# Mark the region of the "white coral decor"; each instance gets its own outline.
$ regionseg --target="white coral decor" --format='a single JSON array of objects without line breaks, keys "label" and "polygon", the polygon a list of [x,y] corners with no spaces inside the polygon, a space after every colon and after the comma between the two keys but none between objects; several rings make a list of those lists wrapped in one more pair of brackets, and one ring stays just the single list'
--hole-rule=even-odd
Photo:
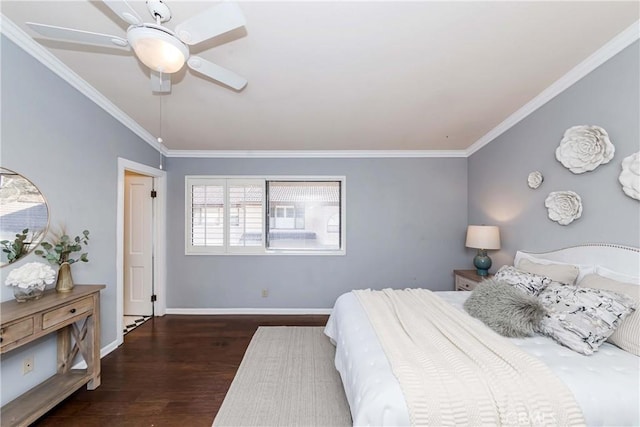
[{"label": "white coral decor", "polygon": [[611,142],[607,133],[603,128],[596,126],[586,126],[575,126],[566,130],[560,144],[556,150],[556,158],[567,168],[575,174],[580,174],[588,171],[592,171],[600,165],[608,163],[613,157],[615,152],[615,147]]},{"label": "white coral decor", "polygon": [[556,192],[551,192],[545,200],[545,205],[548,210],[548,215],[550,219],[557,222],[561,225],[567,225],[580,217],[582,213],[582,204],[580,196],[576,193],[572,191],[560,191]]},{"label": "white coral decor", "polygon": [[622,163],[622,171],[619,176],[619,181],[625,194],[633,199],[640,200],[640,151],[625,158]]},{"label": "white coral decor", "polygon": [[528,186],[533,189],[537,189],[542,183],[544,179],[542,174],[538,171],[533,171],[535,172],[531,172],[528,176]]},{"label": "white coral decor", "polygon": [[5,281],[6,286],[16,286],[25,289],[32,287],[36,287],[42,290],[45,288],[46,284],[52,284],[56,278],[56,273],[51,267],[43,263],[37,262],[31,262],[10,271]]}]

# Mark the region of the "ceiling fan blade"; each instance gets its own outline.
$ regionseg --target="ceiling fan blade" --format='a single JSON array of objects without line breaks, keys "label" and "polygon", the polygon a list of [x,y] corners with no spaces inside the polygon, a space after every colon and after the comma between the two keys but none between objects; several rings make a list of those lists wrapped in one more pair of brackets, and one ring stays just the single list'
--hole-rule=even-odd
[{"label": "ceiling fan blade", "polygon": [[225,2],[208,9],[201,13],[176,26],[175,31],[176,35],[185,43],[189,45],[193,45],[243,26],[247,23],[239,6],[235,3]]},{"label": "ceiling fan blade", "polygon": [[150,72],[150,79],[152,92],[159,93],[171,93],[171,75],[166,73],[162,73],[152,70]]},{"label": "ceiling fan blade", "polygon": [[85,31],[29,22],[25,23],[33,30],[43,36],[48,38],[93,45],[124,48],[130,50],[129,45],[126,39],[116,36],[105,34]]},{"label": "ceiling fan blade", "polygon": [[187,64],[191,69],[236,90],[241,90],[247,85],[247,80],[231,71],[196,56],[191,56],[188,61]]},{"label": "ceiling fan blade", "polygon": [[143,21],[137,13],[131,6],[131,5],[124,0],[103,0],[104,4],[108,7],[122,19],[128,23],[134,25],[140,25]]}]

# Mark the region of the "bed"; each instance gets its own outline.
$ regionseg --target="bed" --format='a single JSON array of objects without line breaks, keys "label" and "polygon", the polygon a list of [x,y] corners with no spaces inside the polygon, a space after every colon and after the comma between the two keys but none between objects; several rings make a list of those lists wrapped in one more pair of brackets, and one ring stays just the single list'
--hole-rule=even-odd
[{"label": "bed", "polygon": [[[358,299],[353,293],[347,293],[338,298],[324,332],[336,346],[335,366],[341,376],[351,412],[354,425],[410,425],[409,411],[400,384],[392,371],[389,361],[367,316]],[[640,357],[607,342],[593,355],[585,356],[560,345],[548,337],[540,335],[528,338],[508,338],[513,344],[543,362],[571,391],[588,425],[640,425]],[[514,260],[515,266],[524,258],[540,262],[573,264],[580,268],[579,282],[587,274],[604,272],[611,277],[628,282],[637,279],[640,274],[640,249],[607,244],[589,244],[543,253],[518,252]],[[464,313],[463,304],[471,292],[437,292],[438,297]],[[480,328],[485,327],[479,320],[473,319]],[[458,396],[463,401],[466,396]]]}]

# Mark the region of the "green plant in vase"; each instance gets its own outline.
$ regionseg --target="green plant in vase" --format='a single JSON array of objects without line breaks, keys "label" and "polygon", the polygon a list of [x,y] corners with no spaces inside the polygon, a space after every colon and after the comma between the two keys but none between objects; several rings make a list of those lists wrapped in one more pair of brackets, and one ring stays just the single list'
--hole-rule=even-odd
[{"label": "green plant in vase", "polygon": [[45,258],[48,262],[59,266],[58,278],[56,284],[56,290],[59,292],[67,292],[71,291],[73,287],[73,283],[70,266],[77,262],[88,262],[88,252],[81,253],[78,257],[75,253],[82,251],[83,245],[88,245],[89,237],[89,230],[84,230],[81,236],[77,236],[72,238],[63,232],[51,242],[46,241],[41,243],[41,247],[45,250],[36,249],[35,254]]}]

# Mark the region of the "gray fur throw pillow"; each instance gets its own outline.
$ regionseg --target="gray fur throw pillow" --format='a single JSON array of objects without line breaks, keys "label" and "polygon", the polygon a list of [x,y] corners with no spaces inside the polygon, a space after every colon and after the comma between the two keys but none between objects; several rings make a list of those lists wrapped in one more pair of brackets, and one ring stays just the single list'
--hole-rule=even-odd
[{"label": "gray fur throw pillow", "polygon": [[471,316],[479,319],[496,332],[506,337],[522,337],[531,336],[535,334],[546,313],[545,308],[537,298],[527,294],[504,282],[488,279],[477,285],[463,305],[465,309]]}]

